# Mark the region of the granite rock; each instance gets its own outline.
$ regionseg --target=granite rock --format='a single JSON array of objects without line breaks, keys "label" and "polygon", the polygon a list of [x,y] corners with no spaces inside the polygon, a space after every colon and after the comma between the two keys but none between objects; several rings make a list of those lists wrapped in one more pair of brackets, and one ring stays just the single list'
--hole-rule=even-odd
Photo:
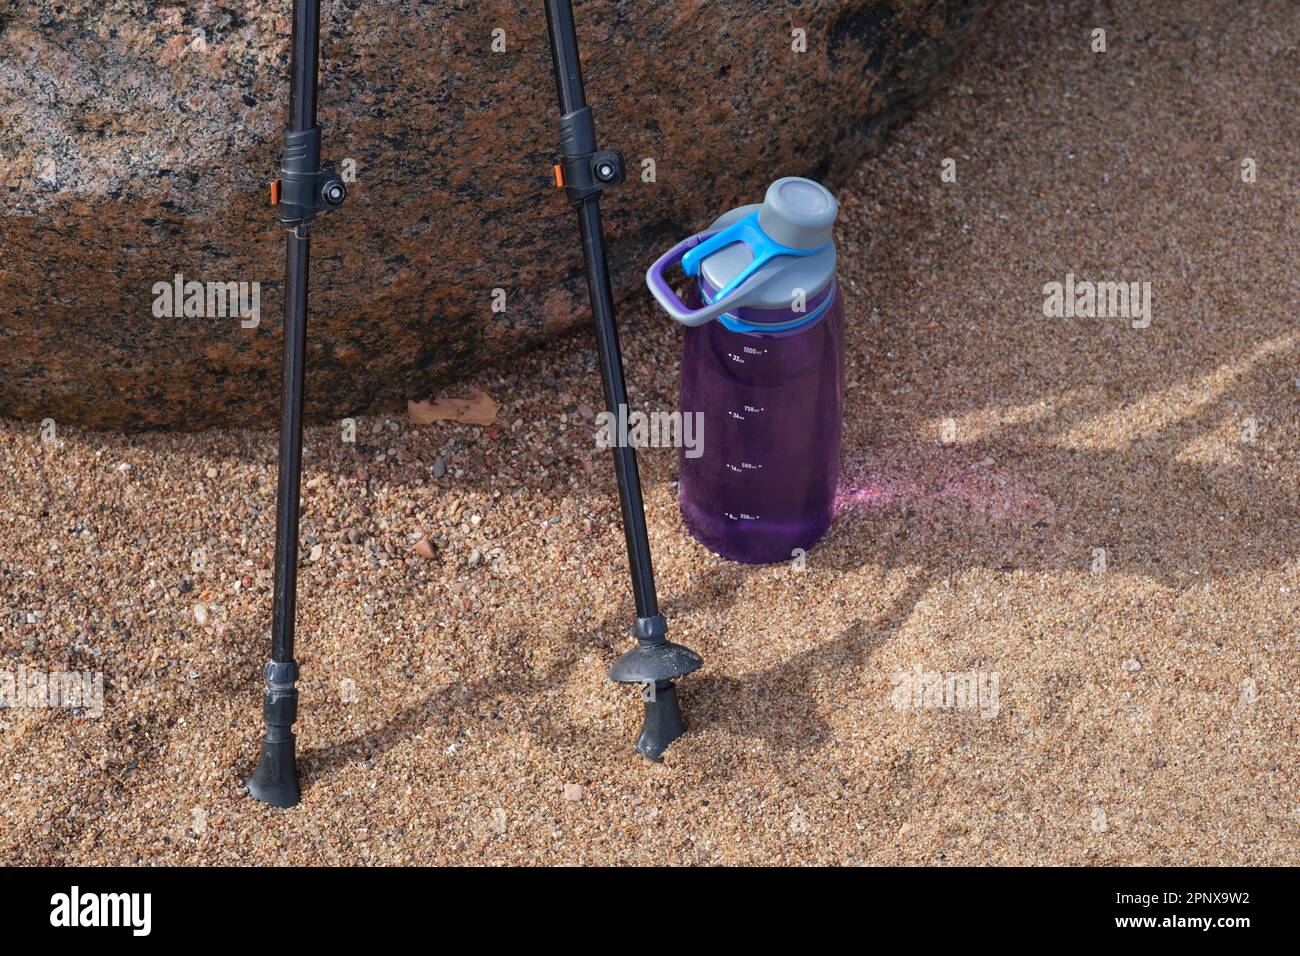
[{"label": "granite rock", "polygon": [[[277,418],[284,239],[266,202],[285,111],[290,1],[216,0],[170,7],[137,0],[92,3],[36,1],[0,14],[0,413],[126,429],[268,423]],[[327,158],[355,173],[347,205],[314,228],[307,392],[309,417],[319,421],[401,398],[415,398],[485,362],[497,360],[587,319],[586,296],[573,216],[551,182],[556,104],[541,4],[328,0],[323,5],[321,117]],[[622,148],[629,160],[629,183],[603,202],[618,297],[643,296],[640,274],[656,252],[732,205],[758,199],[768,180],[802,174],[836,183],[942,81],[988,0],[850,0],[772,5],[762,0],[661,3],[594,1],[576,5],[589,96],[603,146]],[[186,282],[225,283],[257,283],[258,320],[225,315],[204,297],[204,315],[168,314],[166,292],[179,274]],[[806,52],[794,51],[796,28],[806,31]]]}]

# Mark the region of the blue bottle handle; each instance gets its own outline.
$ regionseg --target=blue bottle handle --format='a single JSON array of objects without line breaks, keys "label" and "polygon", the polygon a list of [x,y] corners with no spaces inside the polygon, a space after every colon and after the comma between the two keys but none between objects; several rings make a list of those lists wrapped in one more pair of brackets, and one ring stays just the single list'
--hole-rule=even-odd
[{"label": "blue bottle handle", "polygon": [[[749,298],[780,273],[775,271],[761,278],[755,274],[771,260],[780,256],[807,256],[821,252],[825,246],[809,250],[792,249],[775,242],[759,226],[756,212],[719,231],[699,233],[687,238],[664,254],[646,272],[647,285],[657,301],[676,321],[691,327],[702,325],[728,312],[745,306]],[[687,275],[696,276],[704,259],[729,245],[741,241],[751,249],[752,261],[713,297],[713,301],[693,310],[687,307],[673,291],[664,274],[668,267],[680,260]]]}]

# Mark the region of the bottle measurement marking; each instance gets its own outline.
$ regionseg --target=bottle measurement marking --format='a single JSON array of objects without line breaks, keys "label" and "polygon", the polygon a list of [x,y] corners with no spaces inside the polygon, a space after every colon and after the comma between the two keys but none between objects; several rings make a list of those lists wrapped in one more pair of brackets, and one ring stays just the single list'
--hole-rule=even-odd
[{"label": "bottle measurement marking", "polygon": [[738,465],[726,463],[725,467],[734,472],[739,473],[749,470],[754,471],[762,469],[764,465],[747,462],[742,462]]},{"label": "bottle measurement marking", "polygon": [[737,514],[729,512],[723,512],[725,517],[733,521],[747,521],[760,520],[761,516],[759,515],[753,515],[743,512]]}]

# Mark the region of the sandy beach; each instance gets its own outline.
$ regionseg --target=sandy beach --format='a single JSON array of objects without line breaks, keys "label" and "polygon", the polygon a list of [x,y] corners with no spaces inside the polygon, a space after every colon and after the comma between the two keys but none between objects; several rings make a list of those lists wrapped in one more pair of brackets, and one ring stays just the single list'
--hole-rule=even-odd
[{"label": "sandy beach", "polygon": [[[1297,608],[1300,603],[1300,286],[1295,147],[1300,141],[1300,18],[1293,3],[1182,1],[1128,9],[1004,2],[993,13],[948,88],[842,185],[837,240],[848,313],[843,467],[836,523],[802,565],[742,566],[718,558],[690,539],[676,507],[676,451],[648,448],[640,457],[659,593],[672,637],[702,654],[706,666],[679,685],[690,730],[656,766],[633,753],[641,703],[605,673],[629,643],[633,617],[611,463],[593,439],[601,389],[587,328],[446,391],[481,390],[501,405],[496,425],[412,424],[399,406],[357,417],[354,443],[341,423],[307,430],[299,614],[301,807],[280,812],[251,801],[241,785],[256,763],[271,600],[276,441],[273,430],[121,434],[6,419],[0,433],[0,671],[102,673],[102,715],[39,706],[0,710],[0,862],[12,864],[1300,864]],[[641,294],[621,309],[631,402],[642,409],[675,409],[682,333]],[[1046,317],[1045,285],[1070,282],[1149,283],[1149,317]],[[955,676],[975,690],[959,701],[923,693]],[[1106,53],[1089,48],[1096,27],[1106,29]]]}]

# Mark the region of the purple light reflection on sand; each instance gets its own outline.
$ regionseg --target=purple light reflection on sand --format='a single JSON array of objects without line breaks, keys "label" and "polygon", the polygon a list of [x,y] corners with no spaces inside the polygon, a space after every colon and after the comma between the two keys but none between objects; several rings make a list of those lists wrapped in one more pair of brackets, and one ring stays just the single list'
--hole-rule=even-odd
[{"label": "purple light reflection on sand", "polygon": [[835,513],[856,509],[885,510],[894,505],[914,498],[920,495],[920,488],[914,484],[888,480],[873,475],[869,478],[854,482],[849,482],[847,488],[842,484],[836,498]]},{"label": "purple light reflection on sand", "polygon": [[885,513],[911,507],[923,512],[955,507],[998,520],[1047,517],[1056,512],[1055,502],[1037,490],[1029,478],[1018,472],[972,461],[947,458],[920,460],[916,458],[922,449],[894,449],[881,453],[876,462],[849,464],[843,471],[835,507],[836,517],[855,511]]}]

